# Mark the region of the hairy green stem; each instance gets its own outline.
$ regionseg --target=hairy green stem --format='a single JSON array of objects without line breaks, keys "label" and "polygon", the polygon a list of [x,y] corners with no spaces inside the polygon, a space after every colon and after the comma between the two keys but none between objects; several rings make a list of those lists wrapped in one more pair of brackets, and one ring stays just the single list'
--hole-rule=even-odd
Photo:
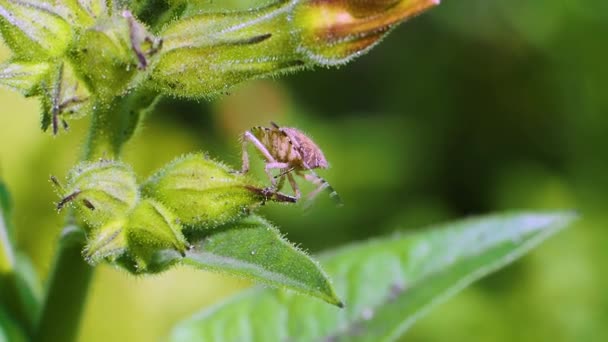
[{"label": "hairy green stem", "polygon": [[157,94],[146,89],[140,89],[125,96],[118,98],[109,105],[100,104],[96,106],[93,117],[89,134],[89,139],[85,154],[85,160],[106,159],[118,159],[122,147],[135,133],[139,123],[143,118],[154,106],[158,97]]},{"label": "hairy green stem", "polygon": [[34,337],[34,341],[55,341],[68,342],[76,339],[80,322],[86,301],[89,286],[93,273],[93,268],[84,261],[81,255],[81,251],[85,241],[85,235],[83,230],[75,226],[65,228],[60,238],[59,247],[47,290],[47,294]]}]

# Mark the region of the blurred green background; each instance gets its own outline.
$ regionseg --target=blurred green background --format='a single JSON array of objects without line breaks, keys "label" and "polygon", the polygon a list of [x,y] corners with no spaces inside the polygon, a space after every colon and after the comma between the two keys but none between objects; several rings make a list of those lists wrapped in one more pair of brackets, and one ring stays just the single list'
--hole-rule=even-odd
[{"label": "blurred green background", "polygon": [[[584,219],[575,228],[565,231],[522,260],[470,288],[420,321],[403,340],[423,341],[608,341],[608,274],[605,270],[608,259],[608,213],[606,206],[608,183],[608,66],[608,2],[600,0],[570,0],[445,1],[442,5],[398,28],[371,53],[342,68],[306,72],[281,79],[251,82],[210,102],[163,100],[136,138],[126,146],[125,158],[143,178],[179,154],[200,150],[240,167],[239,133],[253,125],[265,124],[271,119],[283,125],[293,125],[310,134],[324,150],[332,168],[322,173],[341,194],[347,206],[338,210],[323,195],[307,213],[300,207],[269,205],[262,211],[293,240],[312,253],[366,238],[474,214],[513,209],[577,209]],[[73,123],[70,133],[54,138],[39,131],[38,103],[4,89],[0,90],[0,173],[13,191],[19,245],[32,256],[37,268],[46,279],[63,218],[52,207],[56,198],[48,181],[49,175],[64,176],[80,156],[88,120]],[[141,279],[103,265],[96,272],[80,339],[84,341],[130,340],[153,341],[166,334],[173,323],[250,285],[246,281],[184,268]],[[210,2],[210,8],[252,5],[247,1]]]}]

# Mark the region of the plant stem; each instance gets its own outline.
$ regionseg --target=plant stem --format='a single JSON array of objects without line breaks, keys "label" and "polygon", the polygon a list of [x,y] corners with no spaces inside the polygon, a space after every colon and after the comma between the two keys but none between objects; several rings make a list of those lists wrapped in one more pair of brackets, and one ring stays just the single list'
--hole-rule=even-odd
[{"label": "plant stem", "polygon": [[55,341],[68,342],[76,339],[89,286],[93,273],[93,268],[84,261],[80,254],[85,242],[85,235],[83,230],[75,226],[65,228],[60,238],[59,247],[49,282],[46,300],[43,306],[34,338],[35,341]]},{"label": "plant stem", "polygon": [[92,160],[101,158],[108,159],[114,159],[119,157],[122,147],[135,133],[139,124],[143,118],[154,106],[158,97],[156,93],[142,89],[125,96],[118,98],[110,105],[98,105],[93,115],[88,144],[85,154],[85,159]]}]

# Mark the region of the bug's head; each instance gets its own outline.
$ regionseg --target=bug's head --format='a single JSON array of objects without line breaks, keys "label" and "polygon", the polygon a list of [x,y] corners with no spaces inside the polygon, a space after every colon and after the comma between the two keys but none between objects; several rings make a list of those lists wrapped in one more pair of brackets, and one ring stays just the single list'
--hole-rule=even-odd
[{"label": "bug's head", "polygon": [[251,128],[250,131],[256,138],[261,139],[265,136],[264,135],[270,130],[268,128],[261,126],[258,126]]}]

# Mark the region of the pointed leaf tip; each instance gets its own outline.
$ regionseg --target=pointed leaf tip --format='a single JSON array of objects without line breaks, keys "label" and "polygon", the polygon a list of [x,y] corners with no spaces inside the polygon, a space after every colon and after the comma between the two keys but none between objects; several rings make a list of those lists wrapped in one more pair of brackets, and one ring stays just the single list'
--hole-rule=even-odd
[{"label": "pointed leaf tip", "polygon": [[256,216],[251,216],[241,221],[210,231],[205,235],[190,238],[194,248],[187,252],[182,263],[200,268],[223,272],[251,279],[272,286],[291,290],[319,298],[331,304],[340,307],[344,305],[338,297],[328,277],[318,264],[308,255],[284,239],[278,230],[265,220]]},{"label": "pointed leaf tip", "polygon": [[[441,225],[411,234],[399,234],[352,245],[324,255],[323,264],[333,279],[336,288],[348,302],[348,306],[340,310],[300,296],[284,296],[270,289],[253,289],[211,310],[207,310],[180,324],[172,332],[170,341],[213,340],[228,338],[224,327],[232,324],[229,340],[245,340],[252,336],[264,336],[264,340],[333,341],[392,341],[398,339],[420,318],[438,304],[444,301],[475,281],[517,259],[545,240],[576,220],[577,214],[570,212],[549,212],[541,213],[523,212],[472,218]],[[263,313],[263,319],[250,314],[250,306]],[[266,323],[277,320],[283,323],[270,326]],[[336,306],[343,307],[343,302],[337,302]]]}]

